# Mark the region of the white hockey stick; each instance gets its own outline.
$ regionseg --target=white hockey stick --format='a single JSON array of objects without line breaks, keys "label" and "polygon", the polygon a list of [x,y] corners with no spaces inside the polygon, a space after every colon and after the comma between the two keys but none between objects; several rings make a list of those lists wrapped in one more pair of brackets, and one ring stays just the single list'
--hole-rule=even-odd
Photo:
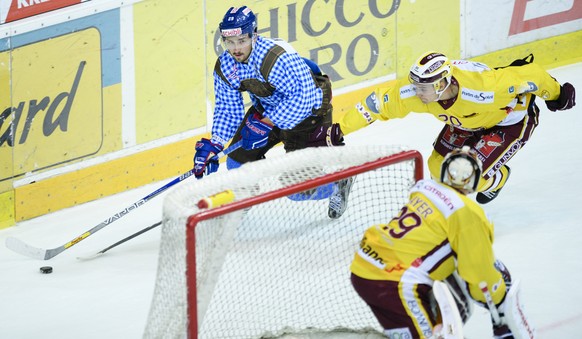
[{"label": "white hockey stick", "polygon": [[494,325],[501,325],[501,319],[497,308],[494,303],[491,295],[488,288],[487,282],[483,281],[479,283],[479,287],[481,290],[483,294],[486,301],[487,306],[491,314]]},{"label": "white hockey stick", "polygon": [[[132,204],[128,206],[72,240],[60,246],[50,249],[45,249],[32,246],[16,238],[12,237],[6,238],[5,244],[7,248],[17,253],[36,259],[43,260],[47,260],[54,257],[117,220],[144,204],[176,184],[186,179],[194,174],[194,169],[182,174],[170,182]],[[228,154],[241,147],[243,141],[239,141],[231,146],[213,157],[217,159]]]}]

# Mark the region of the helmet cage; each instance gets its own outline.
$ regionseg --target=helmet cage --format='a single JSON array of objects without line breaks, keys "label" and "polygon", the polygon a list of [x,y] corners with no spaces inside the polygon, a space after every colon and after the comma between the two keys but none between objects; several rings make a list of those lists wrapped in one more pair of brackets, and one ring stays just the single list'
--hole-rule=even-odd
[{"label": "helmet cage", "polygon": [[468,146],[464,146],[460,149],[455,149],[446,155],[441,167],[441,182],[458,190],[465,194],[474,193],[477,189],[481,175],[482,169],[482,164],[475,151]]}]

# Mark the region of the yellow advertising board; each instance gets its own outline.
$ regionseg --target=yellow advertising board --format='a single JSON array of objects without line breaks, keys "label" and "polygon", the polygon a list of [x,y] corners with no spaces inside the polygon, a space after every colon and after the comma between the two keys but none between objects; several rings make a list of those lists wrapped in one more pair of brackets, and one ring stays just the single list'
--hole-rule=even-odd
[{"label": "yellow advertising board", "polygon": [[301,2],[280,0],[264,2],[260,1],[252,2],[213,3],[207,10],[207,39],[211,44],[208,49],[208,65],[214,67],[214,61],[222,51],[218,29],[218,24],[230,6],[248,5],[257,16],[259,35],[286,40],[304,57],[308,58],[319,64],[323,72],[329,75],[336,89],[370,79],[381,77],[395,72],[396,58],[396,15],[400,1],[371,1],[367,2],[353,1],[309,1]]},{"label": "yellow advertising board", "polygon": [[[51,166],[68,162],[97,152],[103,143],[103,132],[100,42],[99,31],[93,28],[83,30],[13,49],[9,52],[0,53],[0,59],[11,54],[12,86],[11,97],[0,97],[1,107],[9,107],[3,112],[10,112],[10,123],[3,124],[0,130],[0,158],[5,159],[13,157],[13,168],[0,167],[0,180]],[[65,59],[64,53],[68,54]]]},{"label": "yellow advertising board", "polygon": [[[362,90],[341,90],[369,82],[376,84],[392,77],[405,75],[410,66],[421,53],[432,49],[444,52],[455,58],[459,56],[460,42],[460,6],[457,0],[445,0],[437,2],[429,0],[418,0],[413,2],[389,1],[311,1],[300,2],[285,0],[275,1],[234,1],[227,3],[213,3],[207,7],[206,15],[208,48],[207,53],[208,75],[212,74],[212,68],[218,55],[223,52],[220,42],[218,24],[230,6],[249,6],[257,17],[259,35],[286,40],[304,57],[308,58],[319,64],[323,72],[329,75],[335,91],[346,94],[334,97],[334,119],[361,97]],[[212,76],[207,79],[208,86],[212,89]]]}]

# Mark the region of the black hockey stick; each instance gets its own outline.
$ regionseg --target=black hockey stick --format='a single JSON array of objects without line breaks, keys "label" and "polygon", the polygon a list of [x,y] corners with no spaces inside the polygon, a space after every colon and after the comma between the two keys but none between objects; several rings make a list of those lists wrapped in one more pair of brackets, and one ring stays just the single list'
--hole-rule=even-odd
[{"label": "black hockey stick", "polygon": [[103,254],[113,248],[146,232],[152,229],[161,225],[163,221],[160,221],[139,231],[127,237],[122,239],[111,245],[94,254],[85,256],[81,256],[77,257],[77,259],[82,260],[90,260],[95,258]]},{"label": "black hockey stick", "polygon": [[[166,190],[194,174],[194,169],[182,174],[170,182],[151,193],[129,206],[103,221],[94,227],[68,242],[55,248],[49,249],[45,249],[32,246],[16,238],[12,237],[6,238],[5,244],[7,248],[15,252],[35,259],[46,260],[50,259],[95,233],[110,224],[131,212]],[[243,141],[239,141],[231,145],[225,150],[214,156],[216,160],[228,154],[241,147]]]}]

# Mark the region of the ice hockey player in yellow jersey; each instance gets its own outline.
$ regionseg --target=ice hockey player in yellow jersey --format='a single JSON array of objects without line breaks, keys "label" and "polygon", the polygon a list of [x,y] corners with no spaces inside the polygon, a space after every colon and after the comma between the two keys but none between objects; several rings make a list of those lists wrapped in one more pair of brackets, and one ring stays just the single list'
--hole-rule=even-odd
[{"label": "ice hockey player in yellow jersey", "polygon": [[575,88],[569,83],[560,84],[540,66],[532,62],[533,55],[514,61],[510,66],[493,69],[481,63],[463,60],[450,60],[443,54],[436,52],[426,52],[412,66],[408,77],[394,80],[376,89],[346,113],[339,123],[333,124],[324,134],[330,144],[341,141],[343,136],[371,124],[375,121],[402,118],[413,112],[430,114],[446,124],[433,143],[434,149],[428,160],[429,169],[433,178],[439,178],[440,165],[445,154],[453,149],[467,145],[477,151],[483,164],[483,172],[476,199],[481,203],[487,203],[494,199],[504,185],[510,173],[507,163],[527,142],[538,124],[539,109],[534,102],[536,95],[544,100],[549,110],[553,111],[571,109],[575,104]]},{"label": "ice hockey player in yellow jersey", "polygon": [[[436,310],[432,289],[434,280],[447,281],[460,297],[458,308],[470,309],[467,301],[472,299],[485,305],[486,299],[478,284],[485,282],[490,288],[495,310],[504,319],[503,313],[516,305],[507,306],[507,293],[512,281],[508,270],[495,256],[492,246],[494,238],[494,227],[480,205],[466,195],[477,190],[482,167],[475,151],[466,146],[461,149],[455,149],[444,158],[440,182],[430,179],[418,181],[411,189],[409,201],[389,223],[371,226],[365,232],[351,265],[352,283],[357,293],[368,304],[389,338],[430,338],[440,316]],[[496,338],[513,338],[512,333],[506,322],[501,321],[492,327]],[[516,331],[526,331],[517,324]],[[462,319],[467,320],[470,314],[466,314]],[[453,279],[453,274],[460,279]]]}]

